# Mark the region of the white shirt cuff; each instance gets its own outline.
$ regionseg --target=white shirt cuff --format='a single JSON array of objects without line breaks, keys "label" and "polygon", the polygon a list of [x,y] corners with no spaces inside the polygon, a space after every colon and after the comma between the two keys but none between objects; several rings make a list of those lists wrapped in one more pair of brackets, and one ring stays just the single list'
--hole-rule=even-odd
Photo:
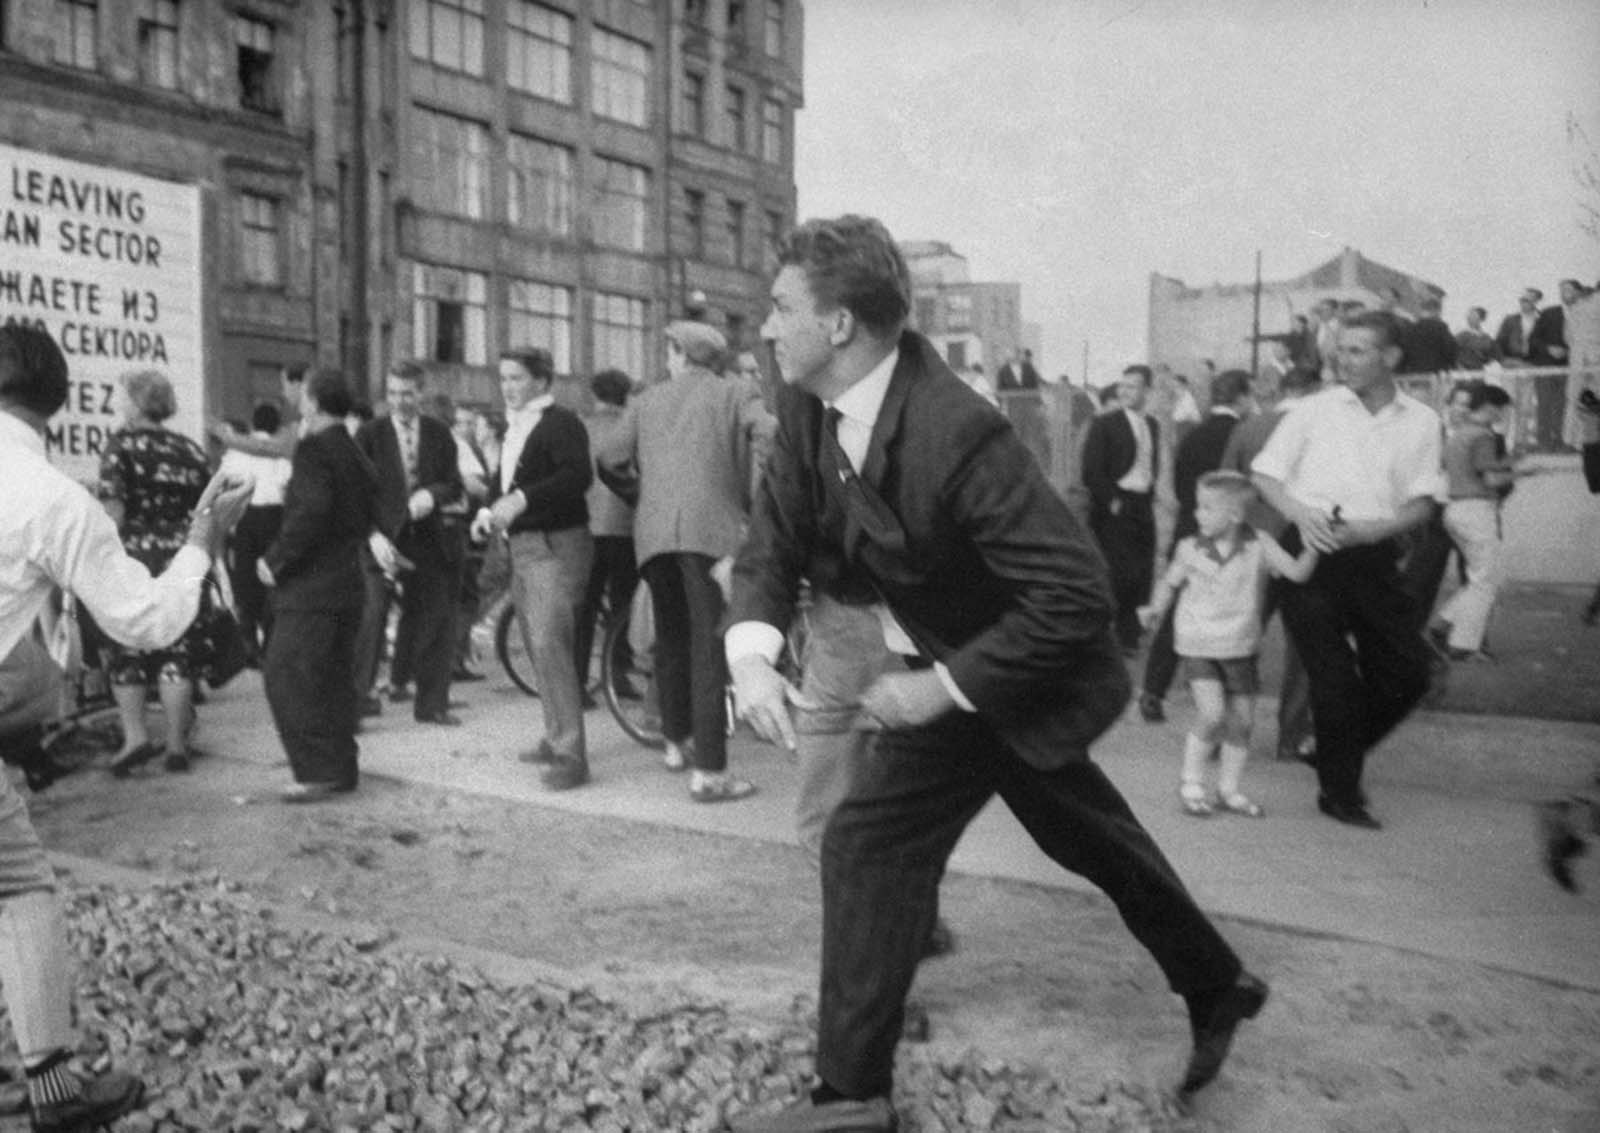
[{"label": "white shirt cuff", "polygon": [[949,694],[959,707],[966,712],[973,713],[977,711],[975,705],[966,697],[955,683],[946,665],[941,662],[935,662],[933,666],[934,671]]},{"label": "white shirt cuff", "polygon": [[757,621],[744,621],[730,626],[725,633],[725,656],[730,667],[738,660],[751,655],[760,656],[770,664],[776,664],[785,643],[784,635],[775,626]]}]

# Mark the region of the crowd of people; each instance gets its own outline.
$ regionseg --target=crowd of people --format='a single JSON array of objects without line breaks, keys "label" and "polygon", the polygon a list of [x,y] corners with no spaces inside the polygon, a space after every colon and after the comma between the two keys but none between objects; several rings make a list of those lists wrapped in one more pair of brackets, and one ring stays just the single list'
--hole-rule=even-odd
[{"label": "crowd of people", "polygon": [[[174,390],[159,372],[132,372],[93,496],[47,465],[41,429],[66,394],[65,359],[42,331],[0,329],[0,472],[46,485],[24,510],[0,508],[0,651],[13,669],[43,670],[61,593],[75,594],[102,634],[124,737],[109,766],[120,777],[159,757],[166,771],[187,771],[208,608],[233,607],[292,771],[284,802],[311,803],[358,790],[360,720],[406,703],[418,728],[462,727],[451,683],[482,678],[470,631],[497,595],[508,592],[535,675],[541,724],[515,754],[557,792],[590,781],[585,717],[600,610],[631,610],[641,580],[651,599],[650,669],[666,744],[663,762],[699,804],[740,801],[757,788],[729,767],[727,693],[756,734],[797,754],[796,831],[822,877],[824,939],[815,1091],[785,1112],[734,1123],[747,1131],[892,1130],[893,1050],[919,1012],[907,998],[918,962],[951,946],[937,897],[946,862],[968,822],[998,793],[1049,857],[1100,886],[1187,1004],[1193,1045],[1180,1090],[1191,1095],[1218,1075],[1238,1027],[1261,1009],[1269,989],[1240,962],[1089,752],[1134,694],[1130,664],[1143,657],[1138,711],[1155,723],[1180,672],[1197,707],[1176,768],[1178,806],[1193,817],[1264,815],[1245,787],[1264,623],[1281,614],[1289,643],[1277,754],[1313,764],[1320,811],[1353,828],[1380,829],[1362,779],[1366,756],[1421,700],[1439,666],[1481,659],[1501,575],[1499,508],[1513,484],[1503,388],[1474,378],[1453,385],[1442,416],[1401,389],[1399,374],[1526,360],[1542,319],[1536,295],[1516,353],[1480,340],[1483,311],[1452,336],[1429,301],[1418,319],[1325,304],[1282,345],[1268,374],[1209,373],[1172,417],[1174,438],[1148,410],[1155,371],[1131,364],[1081,430],[1082,524],[994,405],[997,392],[1039,385],[1027,351],[1007,361],[997,387],[951,371],[931,342],[909,328],[910,274],[890,234],[871,218],[849,216],[802,225],[784,240],[764,327],[782,382],[766,397],[760,362],[701,317],[665,327],[665,375],[594,374],[587,414],[561,404],[548,351],[512,348],[498,357],[499,406],[455,405],[409,360],[388,368],[381,414],[363,409],[340,371],[286,369],[282,404],[257,404],[249,422],[209,427],[225,454],[215,475],[201,446],[169,429]],[[21,927],[0,974],[24,1055],[38,1128],[68,1130],[137,1105],[140,1083],[117,1071],[86,1079],[73,1072],[53,883],[21,798],[8,784],[0,798],[7,909]],[[1167,458],[1180,511],[1171,544],[1158,554],[1155,499]],[[811,632],[798,687],[777,664],[802,603]],[[617,637],[611,663],[622,674],[642,666],[632,639]],[[1434,610],[1453,551],[1464,583]],[[166,722],[158,743],[145,719],[153,694]],[[1560,827],[1567,862],[1576,827]]]}]

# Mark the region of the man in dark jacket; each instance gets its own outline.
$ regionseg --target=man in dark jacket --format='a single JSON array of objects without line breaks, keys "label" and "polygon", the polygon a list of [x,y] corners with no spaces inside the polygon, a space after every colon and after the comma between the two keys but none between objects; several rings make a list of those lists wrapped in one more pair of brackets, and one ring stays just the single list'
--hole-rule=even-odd
[{"label": "man in dark jacket", "polygon": [[1104,563],[1008,424],[948,370],[929,341],[903,328],[909,311],[909,273],[891,235],[875,219],[845,217],[805,224],[785,240],[763,335],[773,340],[782,378],[778,433],[748,539],[736,565],[727,648],[741,714],[763,737],[793,746],[788,686],[774,667],[802,575],[824,591],[860,595],[873,606],[904,669],[881,674],[862,697],[862,724],[878,732],[871,760],[827,825],[823,843],[823,948],[816,1088],[809,1101],[776,1116],[734,1122],[746,1131],[891,1130],[893,1059],[905,998],[934,920],[940,876],[961,832],[997,791],[1047,854],[1102,887],[1190,1007],[1195,1046],[1182,1089],[1195,1091],[1216,1076],[1239,1022],[1257,1012],[1267,987],[1245,971],[1087,750],[1127,703],[1128,682],[1111,629],[1111,601]]},{"label": "man in dark jacket", "polygon": [[542,348],[504,353],[498,365],[508,424],[502,456],[497,498],[473,520],[472,534],[481,539],[492,533],[508,537],[512,571],[512,595],[534,668],[545,732],[542,742],[518,755],[522,761],[542,765],[541,782],[552,791],[582,786],[589,779],[582,703],[574,653],[578,610],[592,562],[593,544],[585,495],[594,477],[586,429],[577,415],[553,401],[553,358]]},{"label": "man in dark jacket", "polygon": [[1419,302],[1420,315],[1415,321],[1404,325],[1402,332],[1402,360],[1401,373],[1436,373],[1456,369],[1459,345],[1441,316],[1442,306],[1438,296],[1428,295]]},{"label": "man in dark jacket", "polygon": [[270,638],[263,669],[266,698],[297,783],[283,795],[286,802],[307,802],[354,790],[358,780],[357,753],[358,696],[353,675],[364,595],[362,554],[377,521],[377,474],[343,424],[352,400],[342,373],[319,371],[303,384],[304,434],[296,446],[279,535],[257,563],[263,582],[273,587],[274,635]]}]

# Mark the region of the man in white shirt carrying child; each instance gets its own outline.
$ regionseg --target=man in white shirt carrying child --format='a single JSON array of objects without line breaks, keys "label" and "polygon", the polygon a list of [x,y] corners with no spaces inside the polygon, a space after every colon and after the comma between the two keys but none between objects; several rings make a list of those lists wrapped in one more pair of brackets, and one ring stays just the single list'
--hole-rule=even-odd
[{"label": "man in white shirt carrying child", "polygon": [[[1304,583],[1315,567],[1318,552],[1308,548],[1297,557],[1289,555],[1271,536],[1247,526],[1243,517],[1256,492],[1249,478],[1235,471],[1213,471],[1199,477],[1195,514],[1199,533],[1180,541],[1150,603],[1138,612],[1146,629],[1158,625],[1175,598],[1178,604],[1174,619],[1174,645],[1196,706],[1196,719],[1185,740],[1180,793],[1184,812],[1202,818],[1218,810],[1259,818],[1264,810],[1240,791],[1240,780],[1249,750],[1255,697],[1259,688],[1257,661],[1267,584],[1273,574]],[[1207,762],[1220,745],[1220,770],[1214,803],[1203,783]]]}]

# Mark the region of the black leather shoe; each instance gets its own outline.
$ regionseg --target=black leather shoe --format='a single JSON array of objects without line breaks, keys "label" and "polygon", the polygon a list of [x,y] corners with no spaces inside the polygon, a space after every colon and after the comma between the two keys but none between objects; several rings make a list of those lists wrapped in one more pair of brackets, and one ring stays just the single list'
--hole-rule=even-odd
[{"label": "black leather shoe", "polygon": [[372,694],[361,699],[359,707],[359,717],[366,718],[381,716],[383,708],[380,698]]},{"label": "black leather shoe", "polygon": [[137,1107],[143,1097],[144,1085],[138,1077],[119,1071],[111,1071],[82,1081],[80,1095],[70,1100],[38,1107],[33,1113],[33,1129],[38,1133],[81,1133],[100,1128]]},{"label": "black leather shoe", "polygon": [[1194,1037],[1194,1047],[1180,1087],[1180,1094],[1189,1095],[1209,1084],[1218,1074],[1226,1058],[1238,1027],[1243,1021],[1256,1017],[1269,995],[1268,984],[1248,972],[1242,972],[1233,985],[1203,1008],[1203,1017],[1196,1017],[1196,1007],[1191,1003],[1191,1027]]},{"label": "black leather shoe", "polygon": [[463,721],[457,716],[447,711],[433,713],[417,714],[414,718],[417,723],[450,727],[457,727],[462,725]]},{"label": "black leather shoe", "polygon": [[1325,795],[1318,795],[1318,807],[1321,812],[1334,820],[1344,824],[1374,831],[1382,829],[1382,825],[1370,812],[1364,802],[1342,802],[1331,799]]},{"label": "black leather shoe", "polygon": [[1162,723],[1166,721],[1163,702],[1161,698],[1146,691],[1139,696],[1139,714],[1145,723]]},{"label": "black leather shoe", "polygon": [[390,685],[385,691],[386,698],[392,703],[401,703],[409,701],[412,697],[412,691],[405,685]]},{"label": "black leather shoe", "polygon": [[133,770],[155,758],[162,751],[161,747],[153,743],[146,742],[116,757],[108,766],[113,777],[127,778]]},{"label": "black leather shoe", "polygon": [[898,1127],[894,1108],[887,1097],[877,1097],[862,1101],[846,1099],[818,1104],[807,1100],[774,1114],[760,1116],[742,1115],[728,1119],[732,1133],[893,1133]]}]

